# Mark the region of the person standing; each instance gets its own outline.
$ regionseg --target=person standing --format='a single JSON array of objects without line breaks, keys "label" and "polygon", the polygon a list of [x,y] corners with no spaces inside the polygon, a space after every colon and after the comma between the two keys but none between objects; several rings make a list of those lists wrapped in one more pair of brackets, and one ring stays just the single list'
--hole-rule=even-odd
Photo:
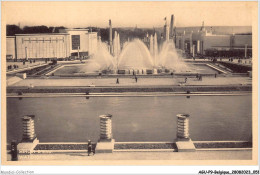
[{"label": "person standing", "polygon": [[16,140],[13,140],[11,143],[11,160],[13,161],[17,161],[18,159],[18,155],[17,144]]},{"label": "person standing", "polygon": [[196,77],[197,81],[199,78],[199,74],[197,72]]},{"label": "person standing", "polygon": [[90,140],[88,140],[88,157],[92,151],[92,144]]}]

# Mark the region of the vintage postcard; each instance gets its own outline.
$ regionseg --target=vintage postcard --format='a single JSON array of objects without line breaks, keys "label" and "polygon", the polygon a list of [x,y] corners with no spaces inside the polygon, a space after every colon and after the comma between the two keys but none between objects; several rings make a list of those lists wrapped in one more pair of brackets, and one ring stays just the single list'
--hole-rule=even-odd
[{"label": "vintage postcard", "polygon": [[4,2],[2,4],[2,61],[2,98],[1,129],[2,146],[1,159],[3,165],[257,165],[258,161],[258,48],[258,2],[170,2],[155,1],[147,2],[106,2],[67,2]]}]

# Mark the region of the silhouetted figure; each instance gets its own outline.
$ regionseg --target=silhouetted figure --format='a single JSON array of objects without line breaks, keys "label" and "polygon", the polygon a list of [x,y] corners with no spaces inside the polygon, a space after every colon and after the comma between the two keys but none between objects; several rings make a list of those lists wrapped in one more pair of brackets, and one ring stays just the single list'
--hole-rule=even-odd
[{"label": "silhouetted figure", "polygon": [[136,75],[135,78],[136,84],[138,80],[137,76]]},{"label": "silhouetted figure", "polygon": [[215,72],[215,78],[217,78],[217,74]]},{"label": "silhouetted figure", "polygon": [[187,77],[185,77],[185,84],[187,81]]},{"label": "silhouetted figure", "polygon": [[197,81],[199,77],[199,76],[198,72],[196,75]]},{"label": "silhouetted figure", "polygon": [[14,139],[11,143],[11,160],[13,161],[17,161],[18,159],[17,152],[18,154],[17,148],[17,144],[15,140]]},{"label": "silhouetted figure", "polygon": [[96,145],[92,144],[92,150],[93,156],[95,153],[95,146]]},{"label": "silhouetted figure", "polygon": [[88,140],[88,157],[92,151],[92,144],[90,140]]},{"label": "silhouetted figure", "polygon": [[119,78],[117,78],[116,83],[117,84],[119,84]]},{"label": "silhouetted figure", "polygon": [[201,81],[202,76],[200,75],[198,75],[198,80]]}]

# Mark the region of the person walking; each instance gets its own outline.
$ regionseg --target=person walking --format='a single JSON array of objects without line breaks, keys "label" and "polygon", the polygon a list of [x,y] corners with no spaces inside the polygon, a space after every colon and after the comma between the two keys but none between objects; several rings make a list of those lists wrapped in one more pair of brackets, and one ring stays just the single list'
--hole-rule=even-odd
[{"label": "person walking", "polygon": [[119,84],[119,78],[117,78],[116,83],[117,84]]},{"label": "person walking", "polygon": [[135,78],[136,84],[138,80],[137,76],[136,75]]}]

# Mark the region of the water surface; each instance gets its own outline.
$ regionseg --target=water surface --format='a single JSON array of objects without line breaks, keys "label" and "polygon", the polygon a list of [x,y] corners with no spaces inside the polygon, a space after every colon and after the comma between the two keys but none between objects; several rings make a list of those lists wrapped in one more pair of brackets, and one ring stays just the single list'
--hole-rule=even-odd
[{"label": "water surface", "polygon": [[251,96],[247,96],[193,96],[189,99],[184,96],[154,97],[91,97],[87,99],[84,97],[69,97],[47,98],[24,98],[20,100],[17,98],[7,98],[7,138],[9,143],[13,139],[20,141],[22,134],[22,127],[21,116],[30,114],[36,116],[35,123],[36,133],[40,142],[63,142],[85,141],[89,139],[97,141],[99,137],[99,115],[109,113],[113,115],[113,134],[116,141],[173,141],[176,137],[176,114],[181,113],[186,113],[190,114],[190,135],[193,140],[250,140],[252,135],[251,128],[252,115],[251,108]]}]

